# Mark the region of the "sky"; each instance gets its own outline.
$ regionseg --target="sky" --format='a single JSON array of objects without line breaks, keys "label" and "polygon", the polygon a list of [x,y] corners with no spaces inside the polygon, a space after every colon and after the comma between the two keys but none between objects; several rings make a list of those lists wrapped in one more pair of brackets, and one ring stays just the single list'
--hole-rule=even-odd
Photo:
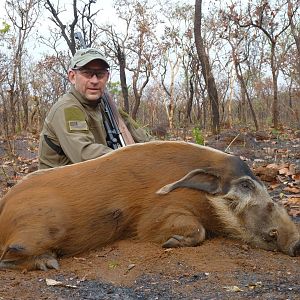
[{"label": "sky", "polygon": [[[92,8],[103,10],[100,13],[104,20],[109,22],[115,19],[116,19],[115,11],[113,7],[114,0],[94,0],[97,2],[91,6],[94,7]],[[3,20],[7,20],[6,13],[4,8],[7,1],[11,1],[12,0],[1,0],[0,3],[0,23],[2,19]],[[52,3],[55,3],[60,2],[60,5],[66,5],[67,8],[71,7],[73,0],[66,0],[60,1],[56,0],[52,0]],[[177,2],[182,3],[188,3],[194,5],[195,0],[176,0],[178,1],[174,1],[175,4]],[[149,3],[153,2],[154,3],[159,2],[156,0],[148,0]],[[46,26],[47,22],[43,22],[45,23],[41,24],[42,27]],[[68,10],[72,13],[72,8]],[[24,1],[30,1],[28,0],[21,0]],[[14,0],[12,1],[17,1],[18,0]],[[80,3],[80,1],[77,2]]]},{"label": "sky", "polygon": [[[119,21],[117,16],[113,7],[114,0],[96,0],[96,3],[91,6],[96,10],[100,10],[98,15],[101,19],[101,23],[107,23],[115,25],[115,30],[122,30],[122,26],[124,26],[124,23]],[[31,39],[28,46],[31,50],[34,50],[37,56],[41,55],[49,51],[39,43],[37,41],[36,35],[40,35],[47,36],[47,33],[49,33],[49,26],[54,26],[52,21],[49,20],[49,13],[44,9],[45,13],[45,17],[41,20],[36,28],[38,28],[38,32],[31,33]],[[61,7],[65,6],[66,10],[62,15],[64,16],[64,20],[72,19],[72,4],[73,0],[52,0],[52,3],[54,3],[54,7],[59,1]],[[7,0],[0,0],[0,28],[3,21],[9,22],[6,12],[5,7],[5,3]],[[175,1],[170,1],[176,3],[186,3],[194,5],[195,0],[179,0]],[[156,3],[160,0],[148,0],[148,3]],[[78,6],[83,2],[78,1]],[[8,0],[10,1],[20,1],[18,0]],[[21,0],[24,2],[30,0]]]}]

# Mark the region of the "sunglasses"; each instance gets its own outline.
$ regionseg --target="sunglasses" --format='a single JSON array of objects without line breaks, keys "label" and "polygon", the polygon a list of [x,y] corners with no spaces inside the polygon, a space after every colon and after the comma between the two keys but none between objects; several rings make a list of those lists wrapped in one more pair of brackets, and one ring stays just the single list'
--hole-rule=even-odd
[{"label": "sunglasses", "polygon": [[103,70],[88,69],[84,68],[74,68],[73,70],[80,72],[78,73],[80,74],[86,78],[89,79],[93,78],[94,75],[96,75],[97,79],[103,79],[109,72],[109,70],[105,69],[106,70],[101,69]]}]

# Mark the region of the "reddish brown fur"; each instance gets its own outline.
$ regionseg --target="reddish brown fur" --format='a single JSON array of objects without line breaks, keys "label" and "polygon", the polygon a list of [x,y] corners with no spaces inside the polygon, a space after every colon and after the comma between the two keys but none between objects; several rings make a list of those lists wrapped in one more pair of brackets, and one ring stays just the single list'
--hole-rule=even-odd
[{"label": "reddish brown fur", "polygon": [[[107,244],[115,240],[130,237],[161,243],[165,242],[173,235],[193,236],[196,228],[201,228],[201,223],[207,231],[219,232],[223,230],[223,225],[210,201],[208,201],[204,192],[192,189],[178,189],[166,195],[160,195],[156,193],[160,188],[184,176],[192,170],[199,168],[213,168],[221,170],[222,175],[223,189],[227,189],[231,179],[240,176],[244,171],[234,167],[236,162],[234,157],[206,147],[201,147],[179,142],[154,142],[141,145],[134,145],[115,151],[110,154],[97,159],[65,167],[44,171],[39,171],[29,176],[9,191],[0,203],[0,250],[4,260],[15,260],[19,258],[30,258],[21,263],[16,261],[20,268],[34,268],[31,257],[53,252],[59,255],[72,255]],[[20,250],[9,250],[10,245],[22,246]]]}]

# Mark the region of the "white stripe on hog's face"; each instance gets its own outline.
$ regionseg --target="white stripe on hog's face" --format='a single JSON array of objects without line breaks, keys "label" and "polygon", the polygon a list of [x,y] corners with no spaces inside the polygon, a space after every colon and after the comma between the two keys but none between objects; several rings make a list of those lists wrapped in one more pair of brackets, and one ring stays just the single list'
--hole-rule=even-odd
[{"label": "white stripe on hog's face", "polygon": [[217,215],[224,225],[224,232],[233,237],[241,239],[255,246],[268,250],[279,250],[291,256],[300,255],[300,236],[297,228],[284,209],[272,201],[265,187],[260,181],[256,180],[249,176],[245,176],[232,180],[229,182],[217,174],[210,170],[197,169],[190,172],[182,178],[161,188],[157,193],[160,194],[166,194],[178,188],[190,188],[199,190],[207,193],[206,198],[214,207]]}]

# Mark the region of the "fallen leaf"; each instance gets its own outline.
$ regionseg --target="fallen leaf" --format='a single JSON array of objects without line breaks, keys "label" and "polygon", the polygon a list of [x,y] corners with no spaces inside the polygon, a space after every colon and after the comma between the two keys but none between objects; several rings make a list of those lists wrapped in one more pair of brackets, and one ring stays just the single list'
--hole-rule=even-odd
[{"label": "fallen leaf", "polygon": [[292,174],[289,169],[288,167],[285,167],[283,168],[278,171],[280,175],[284,175],[289,176],[287,175],[292,175]]},{"label": "fallen leaf", "polygon": [[293,209],[293,208],[289,210],[288,214],[294,218],[300,216],[300,210],[298,209]]},{"label": "fallen leaf", "polygon": [[288,199],[288,203],[291,204],[296,204],[300,205],[300,197],[289,197]]},{"label": "fallen leaf", "polygon": [[135,266],[135,264],[131,264],[129,265],[128,266],[128,270],[130,270],[134,268]]},{"label": "fallen leaf", "polygon": [[290,164],[289,169],[290,174],[293,176],[297,173],[297,166],[294,164]]},{"label": "fallen leaf", "polygon": [[274,169],[278,171],[279,170],[281,170],[279,169],[283,167],[278,165],[279,164],[271,163],[273,164],[269,164],[265,167],[267,168]]},{"label": "fallen leaf", "polygon": [[133,269],[135,266],[135,264],[129,264],[127,269],[124,274],[125,274],[125,275],[129,273],[129,271]]},{"label": "fallen leaf", "polygon": [[287,188],[286,186],[283,190],[291,193],[295,193],[295,194],[300,192],[300,188],[287,186]]},{"label": "fallen leaf", "polygon": [[51,279],[46,278],[46,284],[49,286],[59,286],[63,284],[62,282]]},{"label": "fallen leaf", "polygon": [[77,288],[77,286],[66,284],[62,283],[64,282],[58,281],[51,279],[46,278],[46,282],[47,286],[60,286],[70,288]]},{"label": "fallen leaf", "polygon": [[273,190],[279,187],[280,185],[280,183],[273,183],[271,184],[270,184],[269,188]]},{"label": "fallen leaf", "polygon": [[82,261],[86,261],[86,258],[82,257],[73,257],[74,260]]},{"label": "fallen leaf", "polygon": [[255,169],[254,168],[254,173],[261,178],[261,180],[269,182],[271,182],[275,180],[278,173],[278,170],[274,168],[272,168],[262,167],[262,166]]},{"label": "fallen leaf", "polygon": [[294,175],[292,175],[292,179],[296,181],[300,181],[300,173]]},{"label": "fallen leaf", "polygon": [[263,285],[261,281],[254,283],[250,283],[247,285],[245,286],[252,290],[258,287],[262,287]]},{"label": "fallen leaf", "polygon": [[244,290],[241,289],[237,286],[224,286],[224,289],[229,292],[240,292]]}]

